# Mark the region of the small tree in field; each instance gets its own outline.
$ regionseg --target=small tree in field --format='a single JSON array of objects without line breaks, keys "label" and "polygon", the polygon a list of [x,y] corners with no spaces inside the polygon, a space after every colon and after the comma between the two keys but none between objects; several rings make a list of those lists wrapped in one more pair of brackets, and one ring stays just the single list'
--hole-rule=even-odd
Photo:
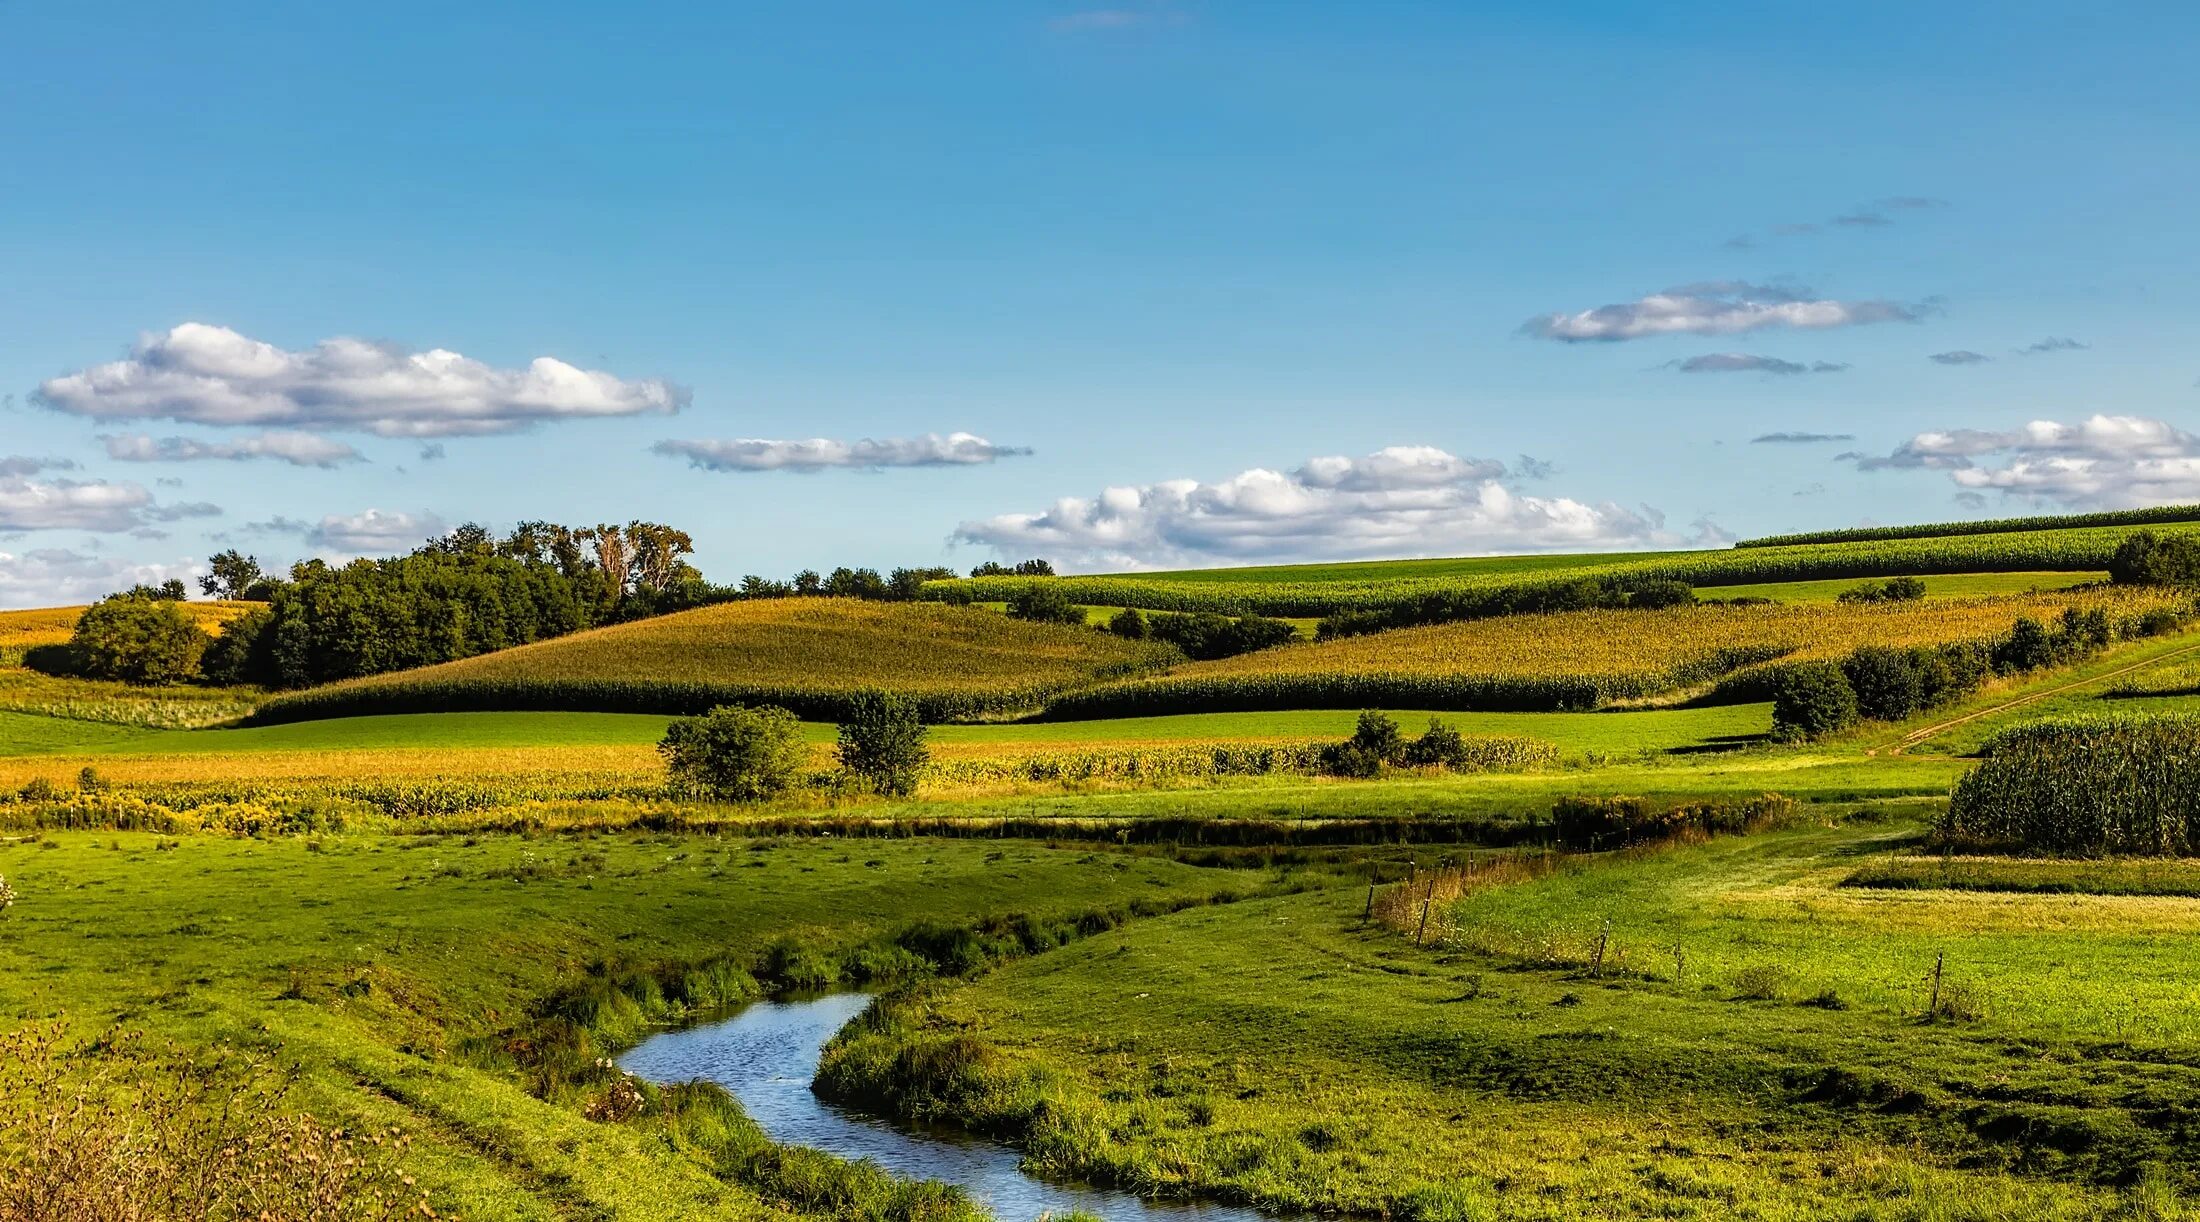
[{"label": "small tree in field", "polygon": [[147,685],[172,684],[196,677],[210,638],[174,601],[117,595],[87,609],[78,620],[69,645],[76,667],[84,676]]},{"label": "small tree in field", "polygon": [[928,731],[914,702],[893,693],[861,693],[852,699],[849,713],[839,726],[838,757],[843,769],[881,793],[894,796],[907,796],[915,792],[919,775],[929,756],[926,741]]},{"label": "small tree in field", "polygon": [[1856,693],[1840,667],[1830,662],[1812,662],[1780,669],[1774,684],[1772,737],[1779,742],[1805,741],[1841,730],[1857,722],[1859,713]]},{"label": "small tree in field", "polygon": [[1011,617],[1033,622],[1052,623],[1082,626],[1085,621],[1085,612],[1071,602],[1059,588],[1047,583],[1037,583],[1013,595],[1008,601],[1007,612]]},{"label": "small tree in field", "polygon": [[781,794],[799,782],[807,756],[796,717],[786,709],[773,706],[726,705],[702,715],[674,720],[658,747],[675,788],[726,801],[754,801]]}]

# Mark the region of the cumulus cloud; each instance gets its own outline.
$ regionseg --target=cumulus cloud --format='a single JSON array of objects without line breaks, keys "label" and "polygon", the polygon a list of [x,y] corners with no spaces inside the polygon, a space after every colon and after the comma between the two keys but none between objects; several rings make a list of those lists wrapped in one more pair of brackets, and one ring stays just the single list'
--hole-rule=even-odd
[{"label": "cumulus cloud", "polygon": [[997,445],[984,438],[965,432],[895,439],[866,439],[847,441],[820,438],[804,440],[739,439],[727,440],[667,440],[656,443],[651,450],[662,455],[687,458],[693,467],[715,471],[746,472],[785,470],[808,472],[841,468],[868,469],[979,465],[1033,453],[1027,448]]},{"label": "cumulus cloud", "polygon": [[72,529],[99,532],[119,532],[138,527],[155,511],[152,494],[139,484],[59,479],[44,481],[18,476],[0,476],[0,531],[25,531]]},{"label": "cumulus cloud", "polygon": [[1796,431],[1781,431],[1761,434],[1751,439],[1752,444],[1806,444],[1854,441],[1854,435]]},{"label": "cumulus cloud", "polygon": [[1849,368],[1848,364],[1822,361],[1804,363],[1766,356],[1738,353],[1712,353],[1669,362],[1667,366],[1685,373],[1755,372],[1777,375],[1793,375],[1840,372]]},{"label": "cumulus cloud", "polygon": [[446,534],[449,526],[434,512],[409,513],[370,508],[357,514],[324,516],[317,523],[281,516],[248,524],[246,529],[256,532],[294,534],[322,553],[345,557],[409,553],[428,539]]},{"label": "cumulus cloud", "polygon": [[20,456],[0,456],[0,478],[26,477],[46,471],[75,469],[78,464],[73,460],[50,457]]},{"label": "cumulus cloud", "polygon": [[1984,363],[1993,359],[1983,354],[1968,350],[1953,350],[1931,354],[1929,359],[1942,365],[1957,366]]},{"label": "cumulus cloud", "polygon": [[0,608],[20,608],[76,604],[92,601],[139,583],[157,585],[171,578],[190,580],[199,570],[190,562],[139,564],[62,549],[34,549],[21,552],[0,551]]},{"label": "cumulus cloud", "polygon": [[2088,344],[2066,337],[2048,337],[2017,350],[2019,355],[2036,355],[2064,351],[2084,350],[2090,348]]},{"label": "cumulus cloud", "polygon": [[1556,548],[1630,548],[1672,542],[1657,511],[1522,494],[1506,485],[1507,469],[1498,461],[1461,457],[1429,446],[1395,446],[1360,458],[1318,457],[1289,472],[1255,468],[1215,483],[1187,479],[1109,488],[1090,498],[1065,497],[1044,510],[962,523],[954,538],[1020,556],[1043,554],[1061,564],[1085,570],[1182,564],[1479,553]]},{"label": "cumulus cloud", "polygon": [[161,334],[142,335],[129,357],[41,383],[36,398],[50,408],[100,420],[165,419],[197,424],[354,430],[389,436],[448,436],[509,432],[548,420],[676,412],[688,402],[688,392],[661,379],[622,380],[607,373],[581,369],[550,357],[538,357],[523,369],[498,368],[441,348],[417,353],[394,345],[344,337],[327,339],[304,351],[285,350],[218,326],[187,322]]},{"label": "cumulus cloud", "polygon": [[1531,319],[1521,327],[1525,334],[1566,342],[1612,342],[1672,334],[1732,334],[1772,327],[1818,329],[1892,321],[1916,321],[1925,314],[1925,307],[1880,300],[1846,301],[1814,297],[1808,290],[1725,280],[1680,286],[1624,303],[1607,305],[1573,313],[1555,313]]},{"label": "cumulus cloud", "polygon": [[2006,431],[1960,429],[1919,433],[1884,456],[1849,455],[1860,470],[1919,469],[1945,471],[1962,492],[1978,497],[1993,491],[2009,497],[2074,506],[2128,507],[2200,500],[2200,439],[2163,420],[2136,416],[2097,414],[2075,424],[2040,420]]},{"label": "cumulus cloud", "polygon": [[332,468],[343,463],[365,461],[362,455],[351,445],[311,433],[297,431],[270,431],[230,441],[215,442],[177,436],[157,438],[144,434],[104,434],[99,437],[111,459],[130,462],[184,462],[188,461],[272,459],[303,467]]}]

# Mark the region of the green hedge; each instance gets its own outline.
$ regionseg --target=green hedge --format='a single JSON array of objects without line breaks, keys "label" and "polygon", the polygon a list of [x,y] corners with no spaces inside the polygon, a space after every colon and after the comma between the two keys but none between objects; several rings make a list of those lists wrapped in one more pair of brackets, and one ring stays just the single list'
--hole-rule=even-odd
[{"label": "green hedge", "polygon": [[1739,541],[1733,547],[1745,549],[1832,543],[1913,539],[2047,530],[2146,525],[2200,521],[2200,505],[2181,505],[2067,515],[2050,515],[1902,526],[1853,528],[1769,536]]}]

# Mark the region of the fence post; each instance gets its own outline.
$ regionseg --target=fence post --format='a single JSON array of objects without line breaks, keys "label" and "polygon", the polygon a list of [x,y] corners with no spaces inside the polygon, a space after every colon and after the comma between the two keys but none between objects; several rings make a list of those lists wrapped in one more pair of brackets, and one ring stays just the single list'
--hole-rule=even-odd
[{"label": "fence post", "polygon": [[1931,997],[1927,1014],[1929,1020],[1938,1017],[1938,1000],[1940,995],[1945,952],[1936,952],[1936,961],[1932,973]]},{"label": "fence post", "polygon": [[1606,917],[1603,922],[1594,952],[1592,964],[1592,977],[1600,977],[1608,943],[1611,924],[1610,918]]},{"label": "fence post", "polygon": [[1432,905],[1435,880],[1433,873],[1427,887],[1424,897],[1424,901],[1416,934],[1415,943],[1417,947],[1422,944]]},{"label": "fence post", "polygon": [[1363,916],[1363,925],[1367,924],[1372,918],[1372,909],[1375,899],[1379,874],[1379,867],[1371,866],[1370,877],[1366,906]]}]

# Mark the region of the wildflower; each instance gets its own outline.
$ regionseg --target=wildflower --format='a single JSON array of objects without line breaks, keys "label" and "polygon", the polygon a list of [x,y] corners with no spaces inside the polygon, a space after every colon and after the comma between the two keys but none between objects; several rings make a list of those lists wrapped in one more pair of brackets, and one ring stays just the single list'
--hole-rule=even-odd
[{"label": "wildflower", "polygon": [[16,891],[9,885],[4,877],[0,877],[0,913],[4,913],[15,901],[17,897]]}]

